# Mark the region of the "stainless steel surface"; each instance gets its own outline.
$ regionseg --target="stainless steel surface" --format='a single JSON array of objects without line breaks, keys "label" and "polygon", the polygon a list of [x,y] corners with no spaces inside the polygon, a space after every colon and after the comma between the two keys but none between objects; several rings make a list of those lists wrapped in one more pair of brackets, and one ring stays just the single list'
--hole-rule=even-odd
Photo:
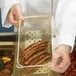
[{"label": "stainless steel surface", "polygon": [[16,33],[14,32],[2,32],[1,31],[0,36],[7,36],[16,35]]}]

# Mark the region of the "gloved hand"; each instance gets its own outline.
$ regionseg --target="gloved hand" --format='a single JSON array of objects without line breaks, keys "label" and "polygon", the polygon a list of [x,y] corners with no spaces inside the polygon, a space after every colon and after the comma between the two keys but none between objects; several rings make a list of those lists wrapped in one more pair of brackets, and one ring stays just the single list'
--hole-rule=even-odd
[{"label": "gloved hand", "polygon": [[70,54],[71,48],[71,47],[67,45],[61,45],[57,48],[56,49],[52,56],[51,69],[56,72],[61,73],[65,72],[70,65],[71,64],[70,59],[69,52]]},{"label": "gloved hand", "polygon": [[20,4],[17,4],[13,5],[11,9],[10,9],[8,14],[7,17],[7,22],[11,24],[16,24],[18,20],[20,20],[22,17],[22,9]]}]

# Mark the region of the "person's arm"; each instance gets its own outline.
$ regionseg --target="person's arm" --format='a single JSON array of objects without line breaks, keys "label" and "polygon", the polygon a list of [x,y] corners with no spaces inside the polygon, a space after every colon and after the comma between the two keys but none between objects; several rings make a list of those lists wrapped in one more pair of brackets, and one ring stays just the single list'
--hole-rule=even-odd
[{"label": "person's arm", "polygon": [[[54,24],[57,25],[59,33],[56,37],[56,44],[57,44],[55,48],[55,51],[52,56],[52,62],[51,67],[52,65],[52,70],[56,71],[57,72],[62,73],[66,71],[66,70],[69,66],[71,64],[69,54],[71,51],[74,45],[75,38],[76,32],[76,1],[70,0],[72,1],[67,1],[64,3],[61,4],[61,6],[62,7],[59,7],[58,10],[58,14],[56,16],[56,21],[58,21]],[[61,62],[59,64],[58,62],[60,58]],[[62,4],[63,4],[65,5],[62,6]],[[59,8],[60,8],[61,8],[60,11]],[[62,0],[64,1],[66,0]]]},{"label": "person's arm", "polygon": [[68,3],[65,8],[62,18],[61,22],[61,26],[59,30],[59,35],[57,36],[57,40],[56,40],[57,42],[57,46],[61,44],[63,44],[71,46],[73,48],[75,40],[76,28],[76,8],[75,10],[76,6],[76,4],[75,6],[76,1],[72,1]]},{"label": "person's arm", "polygon": [[2,22],[2,26],[7,28],[11,27],[11,24],[6,23],[6,18],[10,9],[11,9],[13,5],[18,4],[20,4],[20,1],[18,0],[8,0],[10,1],[5,0],[1,0],[1,10]]}]

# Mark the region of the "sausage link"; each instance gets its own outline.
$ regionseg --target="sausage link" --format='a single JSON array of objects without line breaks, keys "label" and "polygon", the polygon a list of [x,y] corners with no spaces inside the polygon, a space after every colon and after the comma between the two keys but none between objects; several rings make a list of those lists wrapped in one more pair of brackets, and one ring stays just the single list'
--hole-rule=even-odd
[{"label": "sausage link", "polygon": [[38,63],[38,62],[42,61],[40,62],[44,63],[42,62],[45,57],[47,56],[50,57],[48,55],[44,54],[45,55],[41,55],[41,56],[37,58],[32,61],[31,61],[30,65],[37,65]]},{"label": "sausage link", "polygon": [[24,55],[26,54],[32,49],[38,46],[43,44],[47,44],[49,42],[46,40],[41,40],[43,41],[39,41],[34,43],[29,46],[24,50],[22,52],[22,56],[26,56]]},{"label": "sausage link", "polygon": [[42,45],[37,46],[32,49],[26,54],[25,55],[23,58],[24,59],[25,57],[26,61],[28,59],[35,54],[36,54],[40,51],[44,50],[48,47],[47,46],[46,44],[42,44]]},{"label": "sausage link", "polygon": [[31,57],[26,61],[25,62],[26,65],[30,64],[33,60],[41,56],[42,55],[46,54],[47,52],[43,50],[42,51],[37,54],[36,54]]},{"label": "sausage link", "polygon": [[45,61],[49,59],[50,61],[51,59],[51,57],[47,55],[48,56],[45,56],[42,60],[37,63],[37,65],[44,63]]}]

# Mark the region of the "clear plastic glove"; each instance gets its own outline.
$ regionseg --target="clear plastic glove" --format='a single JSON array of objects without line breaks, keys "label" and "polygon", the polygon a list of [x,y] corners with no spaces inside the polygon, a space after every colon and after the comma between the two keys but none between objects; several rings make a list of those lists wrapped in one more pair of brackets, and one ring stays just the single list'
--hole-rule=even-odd
[{"label": "clear plastic glove", "polygon": [[7,22],[11,24],[16,24],[18,20],[20,20],[22,17],[22,9],[20,5],[18,4],[17,4],[13,5],[13,6],[9,11],[9,12],[7,16]]},{"label": "clear plastic glove", "polygon": [[65,45],[61,45],[57,48],[56,49],[56,50],[53,54],[52,56],[51,69],[56,72],[61,73],[65,72],[70,65],[71,64],[70,59],[69,52],[70,54],[71,48],[72,47]]}]

